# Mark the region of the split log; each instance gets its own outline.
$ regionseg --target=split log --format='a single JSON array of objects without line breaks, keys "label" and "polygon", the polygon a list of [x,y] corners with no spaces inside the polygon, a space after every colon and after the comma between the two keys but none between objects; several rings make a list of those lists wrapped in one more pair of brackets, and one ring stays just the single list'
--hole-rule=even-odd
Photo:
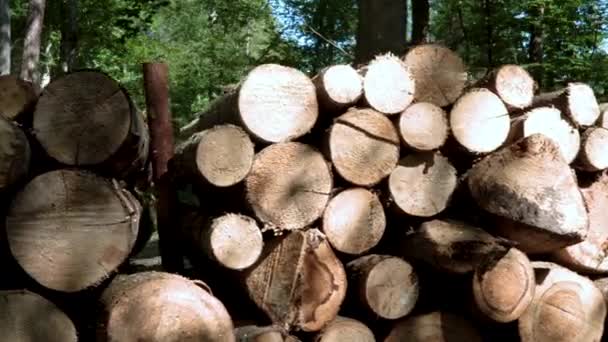
[{"label": "split log", "polygon": [[412,102],[414,98],[416,83],[408,67],[397,57],[390,53],[378,56],[367,65],[362,71],[364,75],[363,80],[363,90],[365,102],[376,111],[389,115],[400,113],[406,109]]},{"label": "split log", "polygon": [[2,75],[0,78],[0,108],[2,108],[1,113],[6,119],[16,120],[23,114],[30,112],[33,108],[38,98],[38,91],[32,83],[21,79],[14,75]]},{"label": "split log", "polygon": [[469,152],[475,154],[492,152],[501,146],[507,138],[510,130],[510,118],[506,107],[499,97],[487,89],[481,88],[476,88],[469,91],[457,100],[450,112],[449,119],[451,130],[457,142]]},{"label": "split log", "polygon": [[608,129],[608,103],[603,103],[599,105],[600,113],[599,119],[596,123],[598,127],[602,127]]},{"label": "split log", "polygon": [[443,272],[462,274],[472,272],[489,257],[501,256],[507,253],[508,242],[494,237],[480,228],[462,222],[451,220],[436,220],[423,222],[417,231],[407,237],[404,242],[402,250],[405,256],[420,260]]},{"label": "split log", "polygon": [[255,138],[266,143],[288,142],[295,139],[307,133],[311,130],[318,118],[318,104],[315,87],[310,78],[300,71],[293,68],[275,64],[263,64],[251,70],[237,89],[212,103],[207,111],[200,114],[198,118],[180,130],[180,136],[188,137],[195,133],[220,124],[231,124],[240,125]]},{"label": "split log", "polygon": [[277,326],[272,326],[262,327],[251,325],[238,327],[235,330],[236,342],[279,342],[298,341],[298,340],[286,334],[284,330]]},{"label": "split log", "polygon": [[608,274],[608,214],[608,174],[603,174],[590,185],[582,187],[581,189],[588,213],[589,221],[589,230],[585,240],[577,244],[566,247],[555,252],[554,257],[556,261],[577,272],[594,274],[599,273]]},{"label": "split log", "polygon": [[372,312],[375,316],[387,319],[397,319],[403,317],[412,311],[418,299],[419,293],[418,278],[412,266],[404,260],[393,256],[372,254],[353,260],[347,264],[347,271],[349,278],[349,290],[353,293],[352,297],[356,298],[363,308]]},{"label": "split log", "polygon": [[341,192],[331,199],[323,215],[323,231],[331,245],[337,250],[344,253],[357,255],[362,254],[377,245],[384,233],[386,225],[386,219],[384,209],[377,195],[366,189],[360,188],[352,188]]},{"label": "split log", "polygon": [[384,342],[400,342],[404,341],[413,342],[425,342],[429,341],[438,342],[464,341],[471,342],[481,342],[482,338],[470,322],[463,318],[449,313],[436,311],[427,314],[414,316],[406,318],[397,322],[394,326]]},{"label": "split log", "polygon": [[573,172],[562,156],[557,145],[550,139],[540,134],[533,134],[488,156],[476,164],[468,173],[468,187],[473,198],[480,207],[490,213],[512,221],[515,225],[503,225],[500,230],[500,234],[521,244],[519,248],[525,252],[530,252],[525,246],[531,246],[537,251],[550,251],[582,241],[587,234],[589,223],[587,212]]},{"label": "split log", "polygon": [[485,77],[476,84],[476,87],[480,87],[487,88],[500,97],[510,110],[522,109],[529,106],[532,102],[534,95],[535,85],[535,81],[525,69],[517,65],[507,64],[509,65],[503,65],[493,70]]},{"label": "split log", "polygon": [[283,230],[291,230],[303,228],[311,224],[321,216],[329,200],[333,184],[330,166],[319,151],[308,145],[296,142],[272,144],[259,152],[256,156],[251,171],[245,180],[246,197],[255,214],[265,225],[264,230],[268,228]]},{"label": "split log", "polygon": [[340,260],[336,257],[329,244],[321,232],[315,228],[304,231],[290,232],[266,245],[266,252],[258,263],[248,270],[245,279],[245,286],[251,298],[270,318],[273,322],[286,330],[294,328],[306,331],[318,331],[335,318],[344,299],[347,287],[345,270]]},{"label": "split log", "polygon": [[498,322],[504,323],[516,320],[523,314],[531,302],[534,295],[535,283],[535,275],[529,259],[525,254],[513,247],[502,257],[491,256],[479,265],[475,271],[473,279],[473,292],[476,305],[486,316]]},{"label": "split log", "polygon": [[426,151],[435,150],[443,146],[448,137],[449,128],[446,111],[431,103],[420,102],[410,106],[400,115],[398,125],[400,136],[406,146],[416,151]]},{"label": "split log", "polygon": [[375,342],[375,338],[373,333],[365,324],[353,319],[339,316],[331,322],[314,338],[314,342],[339,342],[343,341],[356,342]]},{"label": "split log", "polygon": [[600,127],[589,127],[582,134],[582,141],[580,151],[578,157],[576,166],[586,171],[594,172],[603,170],[608,168],[608,129]]},{"label": "split log", "polygon": [[63,76],[52,82],[44,89],[35,109],[33,119],[33,133],[48,155],[61,163],[71,166],[102,166],[109,169],[113,176],[125,177],[128,172],[138,168],[143,168],[147,158],[149,138],[142,116],[137,111],[125,90],[114,80],[102,73],[91,71],[82,71]]},{"label": "split log", "polygon": [[312,80],[316,88],[319,107],[324,111],[331,113],[338,113],[357,103],[363,94],[363,78],[354,68],[349,65],[335,65],[324,69],[316,76]]},{"label": "split log", "polygon": [[127,258],[135,243],[138,231],[141,207],[137,200],[127,191],[114,182],[85,171],[71,170],[57,170],[37,176],[21,190],[11,204],[6,221],[7,240],[12,254],[21,267],[37,282],[50,289],[67,292],[75,292],[98,284],[105,279]]},{"label": "split log", "polygon": [[195,134],[176,149],[176,154],[172,161],[175,172],[183,177],[189,178],[203,184],[209,184],[216,187],[229,187],[241,182],[247,176],[251,169],[254,157],[254,146],[248,134],[238,126],[230,125],[219,125]]},{"label": "split log", "polygon": [[23,131],[12,122],[4,118],[0,117],[0,190],[5,189],[23,179],[29,171],[31,153],[29,143],[26,136]]},{"label": "split log", "polygon": [[400,143],[397,131],[392,122],[384,115],[371,109],[353,109],[337,118],[329,131],[329,152],[330,158],[338,174],[347,181],[357,186],[374,186],[390,174],[396,166],[399,159]]},{"label": "split log", "polygon": [[409,215],[421,217],[431,217],[445,210],[456,188],[457,182],[457,172],[447,158],[438,153],[428,152],[411,154],[402,159],[390,175],[388,185],[391,199],[400,210]]},{"label": "split log", "polygon": [[533,301],[519,320],[519,331],[522,342],[589,341],[599,341],[602,336],[606,314],[606,304],[602,294],[592,281],[556,264],[545,262],[531,262],[536,274],[537,283]]},{"label": "split log", "polygon": [[0,291],[0,329],[3,341],[18,342],[42,341],[53,342],[75,342],[78,340],[76,328],[68,316],[51,302],[37,294],[26,290],[13,290],[9,291]]},{"label": "split log", "polygon": [[192,341],[229,342],[236,341],[231,318],[222,303],[212,295],[206,285],[199,281],[193,281],[174,274],[153,271],[117,276],[102,294],[101,300],[104,310],[98,330],[97,341],[130,341],[173,342]]},{"label": "split log", "polygon": [[576,126],[591,126],[596,122],[599,116],[600,112],[598,103],[592,88],[586,84],[578,82],[574,82],[569,84],[564,88],[553,92],[540,94],[534,97],[532,106],[536,107],[541,106],[554,106],[571,119]]},{"label": "split log", "polygon": [[553,140],[558,146],[562,155],[567,163],[572,163],[578,155],[581,145],[581,140],[579,131],[570,123],[568,119],[564,118],[559,110],[554,107],[537,107],[528,111],[521,116],[514,119],[512,124],[508,141],[511,143],[534,134],[541,134]]},{"label": "split log", "polygon": [[416,87],[415,98],[416,102],[430,102],[440,107],[444,107],[453,103],[461,96],[467,80],[467,73],[466,68],[461,58],[453,51],[443,46],[435,44],[423,44],[415,47],[406,54],[403,59],[413,75],[416,82]]}]

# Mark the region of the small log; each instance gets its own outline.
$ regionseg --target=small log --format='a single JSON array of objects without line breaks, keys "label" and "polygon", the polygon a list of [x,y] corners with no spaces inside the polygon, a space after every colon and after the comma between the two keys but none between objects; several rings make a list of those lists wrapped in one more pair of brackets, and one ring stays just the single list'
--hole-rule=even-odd
[{"label": "small log", "polygon": [[314,342],[339,342],[343,341],[356,342],[374,342],[376,341],[373,333],[366,325],[356,320],[349,318],[339,316],[331,322],[319,333],[314,337]]},{"label": "small log", "polygon": [[461,274],[473,272],[477,267],[489,257],[496,256],[501,256],[507,253],[508,242],[494,237],[480,228],[461,222],[453,220],[439,220],[435,219],[421,224],[418,230],[406,238],[402,248],[404,255],[424,262],[443,272]]},{"label": "small log", "polygon": [[74,292],[96,285],[109,276],[129,255],[135,243],[138,231],[141,207],[137,200],[127,191],[117,184],[88,172],[75,170],[57,170],[37,176],[21,190],[11,204],[6,220],[7,240],[12,254],[21,267],[36,281],[46,287],[57,291]]},{"label": "small log", "polygon": [[600,113],[600,115],[598,121],[596,122],[596,126],[608,129],[608,103],[603,103],[599,105]]},{"label": "small log", "polygon": [[29,170],[31,153],[30,149],[30,145],[26,136],[23,131],[12,122],[4,118],[0,117],[0,191],[22,180],[27,174]]},{"label": "small log", "polygon": [[403,317],[412,311],[418,299],[419,291],[418,278],[412,266],[404,260],[393,256],[372,254],[353,260],[346,265],[349,278],[349,285],[353,295],[365,309],[371,311],[375,316],[387,319],[397,319]]},{"label": "small log", "polygon": [[37,294],[26,290],[12,290],[8,291],[0,291],[0,329],[3,341],[18,342],[43,341],[48,342],[76,342],[78,338],[76,329],[73,323],[65,313],[58,308],[51,302]]},{"label": "small log", "polygon": [[21,79],[14,75],[2,75],[0,78],[0,108],[2,108],[1,113],[5,118],[12,120],[16,120],[24,114],[30,112],[33,108],[38,98],[39,90],[36,89],[33,83]]},{"label": "small log", "polygon": [[482,338],[470,322],[463,318],[456,315],[444,312],[435,311],[427,314],[414,316],[405,318],[395,323],[390,333],[383,342],[401,342],[405,341],[412,342],[425,342],[429,341],[438,342],[464,341],[471,342],[481,342]]},{"label": "small log", "polygon": [[344,299],[347,285],[344,267],[340,261],[335,255],[323,234],[318,229],[311,229],[304,231],[294,231],[276,239],[265,248],[266,252],[258,263],[248,270],[245,279],[245,286],[251,298],[270,318],[273,322],[286,330],[299,329],[306,331],[318,331],[335,318]]},{"label": "small log", "polygon": [[324,69],[311,80],[315,84],[319,106],[324,111],[330,113],[338,113],[357,103],[363,94],[363,78],[354,68],[349,65],[334,65]]},{"label": "small log", "polygon": [[476,305],[486,316],[498,322],[504,323],[516,320],[523,314],[531,302],[534,295],[535,283],[535,275],[529,259],[525,254],[512,247],[503,257],[490,257],[479,265],[475,272],[473,279],[473,292]]},{"label": "small log", "polygon": [[240,125],[255,138],[266,143],[287,142],[298,138],[307,133],[311,130],[318,118],[318,104],[315,87],[310,78],[302,72],[293,68],[275,64],[264,64],[256,67],[249,73],[236,90],[218,99],[211,104],[208,110],[200,114],[198,118],[180,130],[180,135],[186,137],[219,124],[231,124]]},{"label": "small log", "polygon": [[337,250],[344,253],[358,255],[363,253],[369,250],[378,244],[384,233],[386,225],[386,219],[384,209],[377,195],[366,189],[360,188],[352,188],[341,192],[330,200],[323,216],[323,231],[331,245]]},{"label": "small log", "polygon": [[397,57],[390,53],[378,56],[367,65],[362,71],[364,75],[363,80],[364,99],[367,104],[376,111],[389,115],[398,114],[405,110],[412,102],[414,98],[416,83],[408,67]]},{"label": "small log", "polygon": [[199,281],[193,281],[174,274],[153,271],[117,276],[103,293],[101,297],[104,313],[100,318],[100,326],[97,333],[98,341],[134,341],[167,342],[188,341],[235,342],[232,319],[222,303],[211,294],[207,286]]},{"label": "small log", "polygon": [[487,89],[481,88],[476,88],[469,91],[457,100],[450,112],[449,119],[451,129],[456,141],[470,153],[477,154],[492,152],[501,146],[507,138],[510,130],[510,118],[506,107],[499,97]]},{"label": "small log", "polygon": [[396,128],[388,118],[380,113],[371,109],[353,109],[337,118],[329,131],[329,152],[330,158],[338,174],[347,181],[357,186],[374,186],[390,174],[396,166],[399,159],[400,143]]},{"label": "small log", "polygon": [[599,289],[588,279],[555,264],[547,262],[532,262],[537,281],[533,301],[519,320],[519,331],[522,342],[586,341],[600,341],[603,332],[606,313],[606,304],[603,296]]},{"label": "small log", "polygon": [[416,87],[415,98],[416,102],[427,102],[432,103],[440,107],[444,107],[453,103],[461,96],[467,80],[467,73],[465,65],[460,57],[453,51],[443,46],[435,44],[422,44],[413,48],[405,55],[403,59],[413,75],[416,82]]},{"label": "small log", "polygon": [[311,224],[321,216],[329,200],[333,184],[330,166],[319,151],[308,145],[296,142],[289,142],[270,145],[256,155],[251,171],[245,180],[246,197],[255,214],[265,225],[264,229],[269,228],[283,230],[291,230],[303,228]]},{"label": "small log", "polygon": [[[488,156],[476,164],[468,173],[467,183],[471,194],[477,204],[483,209],[499,217],[506,218],[521,226],[520,229],[509,229],[506,225],[500,233],[520,243],[531,245],[543,250],[553,250],[582,241],[587,234],[589,222],[582,196],[579,190],[575,176],[561,154],[557,145],[550,139],[540,134],[533,134]],[[519,246],[524,252],[528,252],[523,246]]]},{"label": "small log", "polygon": [[534,95],[535,85],[535,81],[525,69],[517,65],[507,64],[496,68],[476,84],[476,87],[480,87],[487,88],[500,97],[510,110],[522,109],[529,106],[532,102]]},{"label": "small log", "polygon": [[143,167],[147,158],[148,135],[140,115],[135,108],[127,93],[116,81],[102,73],[91,71],[82,71],[63,76],[50,83],[43,91],[34,111],[33,122],[33,133],[48,155],[61,163],[71,166],[102,166],[108,168],[112,175],[124,177],[126,170],[131,170],[135,166]]},{"label": "small log", "polygon": [[553,105],[572,120],[576,126],[591,126],[596,122],[600,114],[599,106],[592,88],[586,84],[578,82],[574,82],[569,84],[564,88],[553,92],[540,94],[534,97],[532,106],[536,107],[543,106],[549,106]]},{"label": "small log", "polygon": [[582,273],[600,274],[608,274],[608,196],[608,174],[603,174],[590,185],[582,187],[581,190],[587,209],[589,220],[589,230],[585,240],[577,244],[572,245],[556,251],[553,255],[556,262],[563,264],[574,271]]},{"label": "small log", "polygon": [[421,102],[410,106],[400,115],[398,125],[400,136],[406,146],[416,151],[429,151],[439,149],[447,140],[449,131],[449,127],[446,112],[442,109],[433,104]]},{"label": "small log", "polygon": [[551,139],[558,145],[560,151],[567,163],[572,163],[578,155],[581,145],[580,132],[570,122],[569,120],[563,117],[559,109],[552,107],[537,107],[528,111],[513,121],[508,141],[512,143],[522,138],[527,137],[533,134],[542,134]]},{"label": "small log", "polygon": [[589,127],[582,134],[582,141],[579,155],[578,156],[576,166],[586,171],[594,172],[601,171],[608,168],[608,129],[601,127]]},{"label": "small log", "polygon": [[288,342],[291,336],[287,335],[284,330],[277,326],[271,326],[261,327],[253,325],[244,326],[238,327],[235,330],[236,342]]},{"label": "small log", "polygon": [[431,217],[445,210],[456,188],[457,182],[457,172],[447,158],[438,153],[428,152],[411,154],[402,159],[390,175],[388,185],[391,199],[401,211],[409,215],[421,217]]},{"label": "small log", "polygon": [[254,157],[254,146],[248,134],[238,126],[230,125],[219,125],[195,134],[177,148],[176,154],[173,160],[175,171],[183,176],[198,181],[202,184],[209,184],[216,187],[229,187],[241,182],[247,176],[251,169]]}]

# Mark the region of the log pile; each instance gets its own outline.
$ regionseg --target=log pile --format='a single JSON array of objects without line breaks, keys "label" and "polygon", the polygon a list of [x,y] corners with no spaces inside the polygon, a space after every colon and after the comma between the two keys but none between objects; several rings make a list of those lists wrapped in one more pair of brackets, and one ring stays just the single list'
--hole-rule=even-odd
[{"label": "log pile", "polygon": [[[233,90],[211,103],[208,109],[179,131],[179,141],[167,173],[174,199],[170,214],[177,254],[190,265],[182,274],[136,269],[128,266],[146,238],[148,202],[143,195],[149,165],[147,125],[124,89],[106,74],[92,71],[75,72],[53,81],[39,93],[18,80],[0,78],[0,103],[8,103],[0,121],[0,190],[4,195],[2,257],[11,263],[8,282],[1,282],[0,326],[15,342],[45,336],[47,340],[144,341],[503,341],[599,341],[604,334],[608,299],[608,108],[598,104],[592,89],[582,82],[570,83],[552,93],[539,93],[531,76],[520,65],[501,65],[480,80],[469,80],[462,60],[447,48],[432,43],[414,47],[403,56],[381,55],[363,66],[333,65],[312,76],[291,67],[267,63],[253,68]],[[42,309],[53,319],[41,320],[32,315]],[[14,101],[2,94],[15,93]]]}]

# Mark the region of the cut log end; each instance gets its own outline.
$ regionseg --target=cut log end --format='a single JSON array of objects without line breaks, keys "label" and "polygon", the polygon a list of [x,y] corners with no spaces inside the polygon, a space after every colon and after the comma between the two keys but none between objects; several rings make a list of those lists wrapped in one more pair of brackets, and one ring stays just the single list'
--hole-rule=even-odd
[{"label": "cut log end", "polygon": [[320,107],[331,112],[337,112],[355,104],[361,97],[363,93],[363,81],[361,76],[355,69],[348,65],[335,65],[325,69],[313,80],[317,89],[317,94]]},{"label": "cut log end", "polygon": [[366,102],[374,109],[380,112],[388,115],[400,113],[407,108],[414,98],[416,83],[409,70],[405,64],[398,58],[391,54],[385,54],[377,57],[367,66],[363,82],[364,94]]},{"label": "cut log end", "polygon": [[358,109],[349,111],[336,119],[329,133],[329,149],[331,160],[336,170],[342,178],[355,185],[362,186],[373,186],[389,175],[397,164],[399,157],[400,143],[397,131],[392,122],[385,116],[371,109]]},{"label": "cut log end", "polygon": [[592,127],[585,130],[582,135],[582,144],[578,158],[578,166],[587,171],[596,172],[608,168],[608,129],[599,127]]},{"label": "cut log end", "polygon": [[457,171],[446,158],[438,153],[427,153],[410,154],[401,160],[389,177],[389,190],[391,197],[399,209],[412,216],[427,217],[433,216],[443,211],[447,206],[457,185]]},{"label": "cut log end", "polygon": [[458,341],[481,342],[482,338],[470,322],[458,316],[451,314],[437,311],[427,314],[414,316],[406,318],[397,322],[384,342],[400,342],[404,341],[413,342],[421,342],[434,341],[441,342]]},{"label": "cut log end", "polygon": [[0,112],[5,118],[12,119],[17,119],[19,115],[31,110],[38,97],[37,91],[32,83],[23,80],[14,75],[2,75],[0,78]]},{"label": "cut log end", "polygon": [[510,118],[506,107],[497,95],[486,89],[478,88],[470,91],[461,97],[454,105],[450,113],[450,125],[455,138],[466,150],[472,153],[486,153],[494,151],[502,145],[508,136],[510,129]]},{"label": "cut log end", "polygon": [[212,220],[208,229],[203,230],[206,251],[211,257],[223,266],[235,270],[241,270],[251,266],[257,261],[261,254],[263,246],[263,240],[261,232],[256,223],[252,218],[243,215],[231,214],[226,214]]},{"label": "cut log end", "polygon": [[449,128],[447,118],[447,114],[439,107],[433,104],[421,102],[411,105],[400,115],[398,127],[400,135],[406,146],[418,151],[428,151],[440,148],[447,140]]},{"label": "cut log end", "polygon": [[529,106],[532,102],[534,94],[534,80],[525,69],[517,65],[504,65],[495,72],[495,78],[492,87],[507,106],[513,108],[520,109]]},{"label": "cut log end", "polygon": [[324,213],[323,220],[323,230],[332,246],[340,252],[357,255],[365,252],[377,245],[384,233],[386,223],[386,219],[383,206],[377,196],[368,190],[361,188],[354,188],[343,191],[331,199]]},{"label": "cut log end", "polygon": [[23,131],[10,121],[0,116],[0,190],[4,189],[22,180],[29,170],[30,162],[30,146],[26,136]]},{"label": "cut log end", "polygon": [[250,173],[245,181],[247,199],[258,218],[270,227],[285,230],[292,230],[305,227],[313,222],[321,216],[328,202],[333,183],[330,167],[319,151],[303,143],[290,142],[271,145],[259,152],[255,159]]},{"label": "cut log end", "polygon": [[314,342],[338,342],[342,341],[357,342],[375,342],[375,338],[373,333],[367,326],[360,322],[350,318],[338,317],[330,323],[315,337]]}]

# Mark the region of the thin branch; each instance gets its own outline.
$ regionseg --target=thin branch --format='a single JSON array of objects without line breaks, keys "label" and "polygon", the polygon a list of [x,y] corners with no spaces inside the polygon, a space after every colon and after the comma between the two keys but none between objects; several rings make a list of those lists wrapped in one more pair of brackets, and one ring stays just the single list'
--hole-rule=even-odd
[{"label": "thin branch", "polygon": [[352,58],[353,56],[346,51],[338,45],[333,41],[325,37],[311,26],[307,24],[306,23],[306,27],[316,35],[320,37],[320,38],[328,43],[348,57]]}]

